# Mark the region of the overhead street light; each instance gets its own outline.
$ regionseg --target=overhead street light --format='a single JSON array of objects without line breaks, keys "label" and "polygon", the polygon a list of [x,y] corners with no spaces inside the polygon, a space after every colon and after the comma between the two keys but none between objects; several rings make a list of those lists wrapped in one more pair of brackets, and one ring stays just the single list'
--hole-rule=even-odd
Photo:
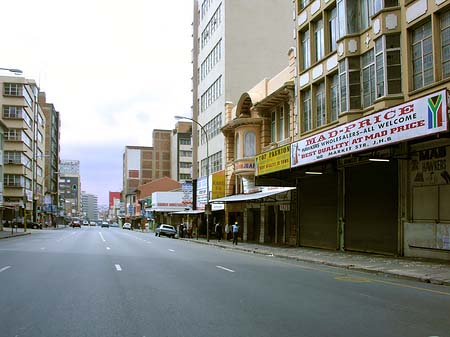
[{"label": "overhead street light", "polygon": [[181,116],[175,116],[173,117],[177,120],[189,120],[193,122],[199,126],[204,134],[206,139],[206,158],[207,162],[206,169],[207,170],[206,175],[206,199],[205,212],[206,216],[207,234],[207,241],[209,242],[210,237],[209,228],[209,215],[210,211],[209,194],[209,152],[208,139],[208,135],[203,125],[198,122],[195,120],[189,117]]},{"label": "overhead street light", "polygon": [[4,70],[12,72],[16,74],[22,74],[23,72],[22,70],[13,68],[0,68],[0,70]]}]

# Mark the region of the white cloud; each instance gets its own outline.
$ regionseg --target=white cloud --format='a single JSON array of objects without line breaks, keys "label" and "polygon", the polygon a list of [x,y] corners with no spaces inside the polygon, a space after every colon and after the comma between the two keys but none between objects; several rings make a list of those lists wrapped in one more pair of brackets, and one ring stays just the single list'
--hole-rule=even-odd
[{"label": "white cloud", "polygon": [[[23,0],[2,3],[2,19],[0,23],[3,49],[0,66],[23,69],[26,77],[36,80],[47,95],[47,100],[55,105],[62,117],[61,138],[62,158],[80,160],[82,167],[85,160],[94,161],[98,157],[87,155],[100,151],[104,153],[110,144],[123,149],[127,145],[152,145],[151,134],[154,128],[171,129],[174,125],[173,115],[188,114],[192,103],[190,79],[192,75],[191,57],[192,1],[181,0],[165,1],[139,0],[80,0],[73,2],[54,0]],[[109,186],[95,187],[95,175],[83,171],[82,180],[93,179],[85,184],[91,188],[104,191],[99,195],[100,202],[106,201]],[[122,171],[122,156],[115,152],[115,159],[107,164],[115,167],[117,172]],[[110,186],[122,186],[121,173],[113,178]],[[90,164],[85,167],[90,170],[96,168]],[[98,163],[97,173],[104,168]]]}]

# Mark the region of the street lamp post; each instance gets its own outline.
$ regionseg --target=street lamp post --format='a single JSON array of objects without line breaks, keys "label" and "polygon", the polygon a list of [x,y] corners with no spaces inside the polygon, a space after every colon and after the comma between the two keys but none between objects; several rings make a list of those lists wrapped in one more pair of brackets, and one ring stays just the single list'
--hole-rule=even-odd
[{"label": "street lamp post", "polygon": [[177,120],[183,120],[181,119],[189,120],[193,122],[199,126],[204,134],[205,134],[206,144],[206,158],[207,162],[206,175],[206,199],[205,212],[206,216],[207,234],[207,241],[209,242],[210,237],[209,228],[209,215],[210,211],[209,194],[209,152],[208,139],[208,135],[203,125],[191,118],[182,116],[175,116],[173,117]]}]

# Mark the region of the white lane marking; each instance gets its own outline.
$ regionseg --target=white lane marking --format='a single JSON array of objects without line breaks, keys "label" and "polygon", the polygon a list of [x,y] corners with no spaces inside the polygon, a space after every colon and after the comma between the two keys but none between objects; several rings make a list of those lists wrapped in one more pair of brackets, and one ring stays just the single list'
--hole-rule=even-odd
[{"label": "white lane marking", "polygon": [[45,250],[45,247],[41,247],[41,250]]},{"label": "white lane marking", "polygon": [[68,235],[63,237],[60,239],[56,240],[57,242],[61,242],[61,241],[66,239],[78,233],[76,232],[72,232],[72,233]]},{"label": "white lane marking", "polygon": [[234,273],[235,271],[224,267],[222,266],[215,266],[218,268],[229,272]]},{"label": "white lane marking", "polygon": [[112,249],[110,247],[106,247],[107,251],[108,250]]},{"label": "white lane marking", "polygon": [[119,264],[115,264],[115,267],[117,271],[122,271],[122,269],[120,265]]},{"label": "white lane marking", "polygon": [[103,236],[101,232],[98,232],[103,242],[107,242],[106,241]]},{"label": "white lane marking", "polygon": [[169,251],[174,252],[176,251],[172,249],[168,249]]},{"label": "white lane marking", "polygon": [[153,242],[149,241],[145,241],[150,244]]},{"label": "white lane marking", "polygon": [[2,272],[12,267],[10,266],[6,266],[2,268],[1,267],[0,272]]}]

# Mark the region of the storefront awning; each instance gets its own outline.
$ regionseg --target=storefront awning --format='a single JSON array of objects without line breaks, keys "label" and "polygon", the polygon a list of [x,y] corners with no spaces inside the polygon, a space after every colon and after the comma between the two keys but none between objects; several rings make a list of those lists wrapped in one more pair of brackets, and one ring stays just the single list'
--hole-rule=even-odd
[{"label": "storefront awning", "polygon": [[295,189],[295,187],[286,187],[284,188],[276,189],[263,192],[259,192],[250,194],[241,194],[215,199],[210,201],[210,203],[218,203],[233,202],[237,202],[260,199],[278,194],[289,191]]},{"label": "storefront awning", "polygon": [[164,213],[168,213],[181,211],[184,209],[176,208],[149,208],[145,210],[147,211],[154,212]]},{"label": "storefront awning", "polygon": [[204,213],[204,210],[184,210],[182,211],[178,211],[170,213],[172,214],[189,215],[193,215],[200,214]]}]

